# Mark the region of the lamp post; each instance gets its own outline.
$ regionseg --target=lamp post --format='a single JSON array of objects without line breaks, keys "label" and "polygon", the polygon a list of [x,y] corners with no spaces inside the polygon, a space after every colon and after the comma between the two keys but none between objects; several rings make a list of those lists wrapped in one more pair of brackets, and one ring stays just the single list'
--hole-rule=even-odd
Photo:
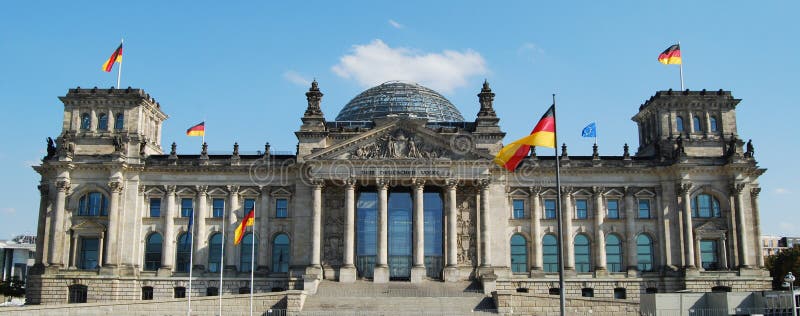
[{"label": "lamp post", "polygon": [[793,286],[793,284],[796,279],[792,272],[788,272],[786,276],[785,275],[784,280],[789,286],[791,295],[790,296],[791,300],[792,316],[798,316],[797,313],[797,309],[795,301],[795,296]]}]

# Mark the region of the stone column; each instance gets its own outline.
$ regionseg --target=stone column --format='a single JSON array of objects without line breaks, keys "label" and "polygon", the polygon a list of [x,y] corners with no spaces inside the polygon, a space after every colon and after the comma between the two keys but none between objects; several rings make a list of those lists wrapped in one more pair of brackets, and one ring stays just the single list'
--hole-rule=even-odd
[{"label": "stone column", "polygon": [[626,239],[627,239],[625,252],[626,256],[627,272],[630,276],[636,276],[638,262],[637,258],[636,235],[635,223],[636,213],[636,200],[634,196],[634,187],[626,187],[623,205],[625,213]]},{"label": "stone column", "polygon": [[388,182],[384,179],[378,179],[376,184],[378,188],[378,248],[378,255],[373,274],[373,281],[376,283],[386,283],[389,281],[388,258]]},{"label": "stone column", "polygon": [[680,183],[677,188],[682,199],[682,203],[684,226],[684,239],[685,261],[686,259],[685,268],[688,269],[696,269],[695,260],[695,241],[693,233],[693,229],[691,207],[690,198],[689,194],[692,187],[692,183]]},{"label": "stone column", "polygon": [[420,283],[426,276],[426,271],[424,263],[424,189],[425,181],[420,179],[415,179],[413,186],[413,264],[411,272],[411,283]]},{"label": "stone column", "polygon": [[480,190],[481,216],[480,230],[481,234],[481,246],[482,254],[481,267],[491,267],[491,244],[490,227],[489,223],[490,219],[489,215],[490,211],[489,195],[490,179],[481,179],[479,184]]},{"label": "stone column", "polygon": [[256,223],[256,229],[259,233],[259,237],[257,245],[258,249],[257,272],[265,272],[268,270],[269,260],[269,255],[268,248],[272,241],[269,235],[270,193],[272,189],[268,186],[262,186],[260,189],[260,206],[258,216]]},{"label": "stone column", "polygon": [[720,239],[720,261],[720,265],[722,270],[728,270],[728,266],[726,238],[727,237],[724,233],[723,235]]},{"label": "stone column", "polygon": [[355,186],[356,180],[353,178],[348,178],[345,183],[345,212],[344,235],[344,247],[343,262],[344,266],[340,268],[339,281],[349,283],[355,282],[357,278],[357,272],[354,264],[355,258],[355,211],[356,207],[355,192]]},{"label": "stone column", "polygon": [[63,249],[65,235],[64,228],[64,220],[66,200],[66,193],[70,187],[70,182],[68,178],[60,178],[56,183],[57,192],[51,219],[50,250],[51,250],[48,254],[48,262],[50,266],[59,268],[64,266]]},{"label": "stone column", "polygon": [[238,219],[236,213],[239,208],[239,192],[240,186],[236,185],[229,185],[227,188],[229,192],[229,201],[228,210],[226,213],[227,217],[227,221],[223,221],[223,225],[227,225],[225,240],[225,258],[221,259],[224,263],[224,269],[232,271],[236,270],[236,254],[234,242],[234,233],[238,223],[237,224]]},{"label": "stone column", "polygon": [[76,265],[77,245],[78,237],[74,235],[74,232],[70,237],[70,241],[71,247],[70,252],[71,254],[69,262],[69,267],[72,269],[77,269]]},{"label": "stone column", "polygon": [[671,253],[669,249],[669,237],[670,239],[669,227],[670,221],[665,216],[666,212],[662,202],[663,188],[661,187],[656,187],[655,207],[657,218],[657,227],[659,251],[658,256],[660,258],[659,262],[662,267],[667,267],[672,265],[670,257]]},{"label": "stone column", "polygon": [[750,243],[747,236],[747,231],[748,227],[752,227],[746,221],[745,213],[743,209],[743,195],[742,193],[745,187],[745,183],[736,183],[730,186],[730,192],[734,197],[736,214],[738,222],[737,225],[738,227],[739,255],[740,268],[750,268],[750,261],[748,249]]},{"label": "stone column", "polygon": [[574,212],[572,206],[572,198],[573,188],[569,187],[562,187],[562,208],[561,212],[563,229],[563,239],[560,241],[563,246],[562,248],[564,252],[564,268],[565,272],[572,272],[574,275],[575,265],[572,222]]},{"label": "stone column", "polygon": [[162,251],[162,263],[158,273],[164,275],[169,275],[174,268],[175,252],[175,246],[176,244],[174,226],[176,190],[176,185],[167,185],[165,188],[167,193],[166,196],[166,210],[163,215],[163,219],[164,235]]},{"label": "stone column", "polygon": [[531,234],[529,242],[531,246],[531,250],[532,264],[531,268],[532,274],[543,275],[543,262],[541,236],[541,222],[542,210],[540,198],[540,195],[542,191],[542,187],[530,187],[530,203]]},{"label": "stone column", "polygon": [[40,194],[40,203],[37,224],[37,236],[36,241],[35,264],[39,270],[42,267],[44,262],[44,255],[46,251],[45,246],[45,239],[47,239],[46,232],[46,215],[49,204],[49,184],[42,182],[38,187]]},{"label": "stone column", "polygon": [[699,236],[694,236],[694,259],[698,268],[702,268],[702,260],[700,248],[700,242],[701,240]]},{"label": "stone column", "polygon": [[117,243],[118,227],[120,219],[119,216],[120,209],[119,205],[120,199],[120,195],[123,189],[123,183],[118,180],[112,180],[108,185],[110,192],[110,196],[108,214],[108,220],[107,237],[108,244],[106,257],[103,261],[105,266],[112,267],[116,267],[119,263],[118,248],[121,246]]},{"label": "stone column", "polygon": [[193,266],[195,270],[201,271],[205,269],[205,265],[207,261],[208,251],[206,219],[208,216],[207,193],[208,186],[202,185],[196,186],[197,194],[197,211],[194,215],[195,231],[192,236],[194,247]]},{"label": "stone column", "polygon": [[603,197],[604,187],[593,187],[593,195],[595,210],[594,216],[595,244],[596,245],[595,252],[595,275],[605,275],[607,272],[606,251],[605,246],[605,237],[603,227],[604,218],[606,213],[603,201]]},{"label": "stone column", "polygon": [[[106,244],[106,240],[103,233],[101,233],[99,238],[98,251],[98,267],[103,267],[104,249]],[[107,234],[107,231],[104,232]]]},{"label": "stone column", "polygon": [[[760,225],[760,218],[758,200],[758,196],[761,190],[762,189],[757,187],[751,189],[751,205],[753,212],[755,232],[754,234],[756,238],[760,238],[761,234]],[[756,247],[754,252],[756,257],[757,268],[764,268],[764,257],[762,251],[762,247]]]},{"label": "stone column", "polygon": [[457,219],[458,215],[457,202],[456,198],[458,181],[453,179],[448,179],[446,183],[447,197],[446,196],[447,214],[447,237],[446,241],[447,249],[447,266],[444,270],[444,278],[446,282],[452,282],[459,281],[459,273],[457,268],[458,262],[458,246]]},{"label": "stone column", "polygon": [[321,268],[320,261],[321,243],[322,233],[321,235],[322,207],[322,194],[323,182],[320,180],[315,180],[312,184],[313,188],[312,199],[312,248],[311,261],[310,263],[313,268]]}]

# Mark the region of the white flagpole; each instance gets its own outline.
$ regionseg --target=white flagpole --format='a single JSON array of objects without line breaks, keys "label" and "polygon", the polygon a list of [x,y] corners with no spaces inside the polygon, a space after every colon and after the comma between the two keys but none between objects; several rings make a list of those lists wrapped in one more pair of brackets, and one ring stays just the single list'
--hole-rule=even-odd
[{"label": "white flagpole", "polygon": [[[120,60],[120,64],[118,68],[118,76],[117,85],[117,89],[120,89],[121,87],[120,83],[121,81],[121,74],[122,64],[122,60]],[[121,47],[122,45],[125,40],[121,38]],[[124,54],[124,47],[123,49],[123,56]]]},{"label": "white flagpole", "polygon": [[[683,54],[682,50],[680,51],[681,55],[681,62],[679,65],[680,77],[681,87],[681,91],[685,90],[684,89],[684,83],[682,67],[683,61]],[[680,41],[678,41],[678,46],[680,49]]]},{"label": "white flagpole", "polygon": [[250,316],[254,315],[253,314],[253,302],[254,280],[254,265],[255,259],[254,252],[256,240],[255,231],[255,224],[256,218],[255,205],[252,210],[253,214],[253,225],[251,229],[251,260],[250,283]]},{"label": "white flagpole", "polygon": [[[187,316],[191,316],[191,306],[192,286],[192,282],[193,260],[193,251],[194,235],[192,231],[193,227],[189,227],[189,231],[190,245],[190,260],[189,265],[190,263],[189,275],[188,298],[188,305]],[[192,210],[191,218],[192,224],[194,224],[195,214],[194,210]],[[193,226],[195,225],[190,225]]]},{"label": "white flagpole", "polygon": [[226,221],[226,214],[224,206],[223,211],[221,224],[222,228],[222,238],[220,254],[219,266],[218,266],[220,274],[220,280],[218,289],[219,303],[219,315],[217,316],[222,316],[222,308],[223,278],[224,264],[223,266],[224,260],[224,249],[226,241],[225,236],[225,228],[227,224]]}]

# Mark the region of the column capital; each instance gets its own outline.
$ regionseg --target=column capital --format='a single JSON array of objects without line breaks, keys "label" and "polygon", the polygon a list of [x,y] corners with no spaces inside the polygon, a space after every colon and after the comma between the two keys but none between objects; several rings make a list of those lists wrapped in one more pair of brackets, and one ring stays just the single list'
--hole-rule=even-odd
[{"label": "column capital", "polygon": [[693,187],[693,183],[689,182],[682,182],[676,184],[676,188],[675,188],[679,195],[683,195],[689,193]]},{"label": "column capital", "polygon": [[454,190],[458,187],[459,181],[456,179],[452,179],[446,179],[445,185],[448,189],[453,190]]},{"label": "column capital", "polygon": [[567,196],[571,196],[574,191],[575,191],[574,187],[568,186],[562,186],[561,189],[562,194]]},{"label": "column capital", "polygon": [[389,186],[389,182],[387,179],[383,178],[378,178],[374,181],[376,181],[376,186],[380,189],[387,189]]},{"label": "column capital", "polygon": [[623,189],[624,195],[627,196],[633,196],[634,194],[638,189],[638,187],[632,186],[624,186]]},{"label": "column capital", "polygon": [[49,194],[49,185],[48,185],[44,183],[40,184],[36,187],[39,189],[41,196],[48,196]]},{"label": "column capital", "polygon": [[175,185],[164,185],[164,187],[168,195],[174,195],[176,194],[177,186]]},{"label": "column capital", "polygon": [[423,179],[418,178],[414,178],[413,180],[412,178],[413,186],[416,190],[420,190],[424,189],[424,188],[426,181]]},{"label": "column capital", "polygon": [[59,180],[55,182],[56,186],[56,187],[59,192],[65,192],[69,190],[71,186],[71,184],[69,180]]},{"label": "column capital", "polygon": [[138,191],[139,195],[144,195],[145,191],[146,193],[147,186],[142,184],[141,184],[139,185],[138,186]]},{"label": "column capital", "polygon": [[264,186],[259,186],[259,190],[260,190],[262,194],[268,195],[271,191],[271,186],[266,185]]},{"label": "column capital", "polygon": [[740,195],[743,191],[745,187],[745,184],[743,183],[733,183],[729,185],[730,194],[733,195]]},{"label": "column capital", "polygon": [[544,188],[541,186],[532,186],[528,188],[530,189],[528,190],[532,193],[531,194],[537,197],[544,191]]},{"label": "column capital", "polygon": [[599,186],[593,186],[592,189],[593,197],[597,198],[598,197],[602,196],[602,195],[605,191],[605,187]]},{"label": "column capital", "polygon": [[346,187],[347,188],[354,188],[357,182],[357,179],[354,177],[349,177],[344,180],[344,183]]},{"label": "column capital", "polygon": [[121,193],[124,187],[123,181],[113,180],[108,183],[108,187],[109,187],[111,193]]},{"label": "column capital", "polygon": [[240,187],[239,185],[227,185],[226,187],[229,193],[229,195],[233,195],[238,194]]},{"label": "column capital", "polygon": [[311,186],[315,188],[316,189],[322,189],[324,186],[324,180],[316,178],[312,179],[310,181]]},{"label": "column capital", "polygon": [[750,192],[752,198],[758,198],[759,195],[761,191],[761,188],[759,187],[754,187],[756,188],[752,188]]},{"label": "column capital", "polygon": [[478,186],[483,190],[487,190],[491,183],[491,179],[488,178],[478,179]]},{"label": "column capital", "polygon": [[195,188],[199,196],[200,195],[206,195],[208,190],[208,186],[206,185],[196,185]]}]

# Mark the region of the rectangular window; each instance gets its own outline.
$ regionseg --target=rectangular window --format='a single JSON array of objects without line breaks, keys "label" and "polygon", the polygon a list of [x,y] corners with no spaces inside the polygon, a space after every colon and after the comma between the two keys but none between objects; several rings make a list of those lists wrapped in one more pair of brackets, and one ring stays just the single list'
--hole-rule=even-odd
[{"label": "rectangular window", "polygon": [[153,287],[147,286],[143,287],[142,288],[142,300],[153,300]]},{"label": "rectangular window", "polygon": [[284,198],[279,198],[277,199],[276,200],[276,211],[275,216],[278,218],[284,218],[288,217],[288,200]]},{"label": "rectangular window", "polygon": [[182,198],[181,201],[181,217],[192,217],[193,207],[193,200],[190,198]]},{"label": "rectangular window", "polygon": [[703,269],[708,270],[718,270],[719,268],[718,253],[717,240],[701,240],[700,242],[701,260]]},{"label": "rectangular window", "polygon": [[639,200],[639,218],[646,219],[651,217],[650,212],[650,200]]},{"label": "rectangular window", "polygon": [[161,202],[161,198],[151,198],[150,201],[150,217],[160,217]]},{"label": "rectangular window", "polygon": [[619,219],[619,200],[615,199],[610,199],[608,200],[607,201],[607,218],[612,219]]},{"label": "rectangular window", "polygon": [[554,199],[545,199],[544,202],[545,214],[545,219],[555,219],[556,217],[556,200]]},{"label": "rectangular window", "polygon": [[98,268],[99,259],[99,248],[100,246],[98,238],[81,238],[80,250],[80,254],[79,269],[90,270]]},{"label": "rectangular window", "polygon": [[212,216],[215,218],[221,218],[224,216],[225,200],[221,198],[216,198],[212,200]]},{"label": "rectangular window", "polygon": [[175,287],[174,290],[174,298],[185,298],[186,296],[186,288],[184,287]]},{"label": "rectangular window", "polygon": [[576,218],[579,219],[587,219],[588,217],[588,203],[586,199],[577,199],[576,202]]},{"label": "rectangular window", "polygon": [[524,208],[524,200],[520,199],[515,199],[512,201],[513,207],[513,218],[515,219],[519,219],[524,218],[524,213],[525,215]]},{"label": "rectangular window", "polygon": [[[255,199],[245,199],[244,202],[243,214],[245,215],[249,213],[250,211],[255,209]],[[257,215],[259,214],[255,214],[253,215]]]}]

